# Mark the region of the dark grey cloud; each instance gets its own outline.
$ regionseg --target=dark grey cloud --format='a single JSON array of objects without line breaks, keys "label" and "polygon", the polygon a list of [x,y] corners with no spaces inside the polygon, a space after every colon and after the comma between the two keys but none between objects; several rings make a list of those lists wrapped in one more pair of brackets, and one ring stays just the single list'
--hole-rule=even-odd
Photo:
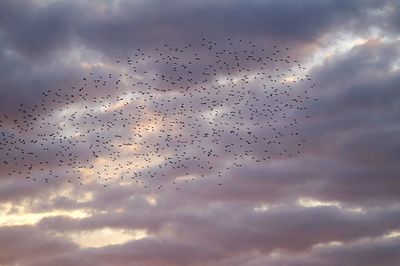
[{"label": "dark grey cloud", "polygon": [[65,49],[70,45],[73,40],[72,35],[75,22],[74,18],[79,10],[79,6],[66,2],[68,1],[54,2],[43,6],[33,1],[2,1],[1,6],[1,33],[6,45],[11,49],[28,58],[39,59],[43,56],[61,49]]},{"label": "dark grey cloud", "polygon": [[[274,44],[291,47],[291,54],[303,64],[318,52],[338,42],[340,34],[366,39],[365,43],[355,45],[349,50],[333,50],[328,57],[312,67],[310,75],[318,85],[312,94],[320,100],[307,104],[310,117],[297,129],[307,140],[302,147],[302,153],[291,158],[274,157],[261,165],[242,158],[243,168],[226,170],[221,188],[215,189],[218,182],[217,171],[234,158],[226,157],[215,159],[215,169],[208,171],[206,179],[183,185],[179,193],[172,189],[147,191],[137,186],[115,182],[104,188],[100,183],[91,183],[85,186],[67,185],[57,182],[44,186],[7,176],[9,169],[5,167],[0,170],[0,204],[10,204],[14,207],[9,213],[0,208],[0,222],[7,224],[8,215],[20,213],[16,210],[22,206],[25,212],[40,214],[55,211],[67,214],[43,218],[34,226],[0,225],[0,265],[142,265],[146,266],[169,265],[247,265],[327,265],[397,265],[399,245],[398,236],[383,237],[391,232],[399,230],[399,182],[400,136],[399,118],[400,112],[398,28],[400,9],[396,1],[306,1],[296,3],[285,1],[173,1],[99,1],[94,4],[88,1],[1,1],[0,10],[0,131],[11,132],[14,117],[20,119],[18,103],[30,106],[41,101],[41,91],[61,87],[66,94],[71,86],[81,86],[82,78],[92,71],[95,76],[114,71],[100,66],[84,67],[81,62],[112,62],[117,58],[124,58],[140,48],[154,55],[154,48],[169,42],[171,47],[198,42],[203,36],[219,43],[227,38],[249,40],[267,46]],[[106,228],[125,230],[147,229],[150,237],[98,248],[81,248],[67,237],[72,233],[91,233]],[[185,173],[185,169],[152,169],[166,175],[165,183]],[[299,198],[309,198],[330,206],[304,207],[297,204]],[[98,97],[111,89],[112,85],[88,93],[88,98]],[[90,215],[84,218],[70,217],[67,213],[80,209]],[[168,73],[169,69],[143,64],[143,69]],[[87,156],[87,146],[81,145],[73,151],[81,157]],[[68,101],[64,99],[59,103],[48,103],[49,108],[62,108]],[[99,117],[103,122],[113,118],[112,112]],[[192,146],[184,151],[193,156],[198,155]],[[93,131],[87,138],[90,143],[97,141]],[[64,171],[55,162],[47,167]],[[80,120],[82,131],[90,128]],[[151,142],[160,141],[153,136],[145,140]],[[249,63],[246,67],[256,70],[256,65]],[[92,193],[91,197],[85,198],[85,192]],[[106,138],[119,132],[115,129]],[[4,120],[5,113],[13,119]],[[206,58],[204,65],[214,59]],[[269,206],[268,210],[261,211],[263,206]],[[133,114],[136,109],[125,109]],[[156,203],[151,203],[150,197],[154,197]],[[44,116],[50,110],[42,110]]]},{"label": "dark grey cloud", "polygon": [[18,263],[29,265],[31,262],[44,257],[51,257],[71,251],[77,248],[75,244],[62,238],[47,236],[33,227],[29,226],[17,226],[13,227],[0,227],[0,238],[6,240],[0,242],[1,251],[0,256],[0,263],[4,265],[12,265]]}]

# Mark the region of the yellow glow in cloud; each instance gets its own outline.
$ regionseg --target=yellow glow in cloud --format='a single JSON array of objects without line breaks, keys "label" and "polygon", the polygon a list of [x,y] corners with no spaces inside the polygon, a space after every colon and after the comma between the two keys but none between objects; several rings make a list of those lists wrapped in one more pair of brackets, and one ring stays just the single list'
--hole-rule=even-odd
[{"label": "yellow glow in cloud", "polygon": [[382,237],[384,238],[396,238],[400,237],[400,231],[398,230],[394,231],[392,231],[387,234]]},{"label": "yellow glow in cloud", "polygon": [[157,200],[155,196],[153,195],[149,195],[145,197],[146,201],[152,206],[153,206],[157,205]]},{"label": "yellow glow in cloud", "polygon": [[33,225],[38,223],[42,219],[48,217],[63,216],[67,216],[71,218],[83,218],[91,216],[83,210],[78,209],[74,210],[64,211],[58,210],[49,212],[35,213],[24,213],[10,214],[0,213],[0,226],[10,226],[29,225]]},{"label": "yellow glow in cloud", "polygon": [[297,204],[303,207],[309,208],[313,207],[330,206],[334,206],[338,207],[341,205],[337,202],[329,201],[321,201],[316,199],[308,198],[300,198],[299,200],[298,198]]},{"label": "yellow glow in cloud", "polygon": [[[42,219],[47,217],[64,216],[72,218],[85,218],[91,216],[90,212],[84,209],[64,210],[58,210],[44,211],[42,212],[30,209],[32,206],[39,202],[42,202],[42,199],[33,200],[29,199],[26,199],[20,202],[6,202],[0,205],[0,227],[5,226],[32,225],[37,224]],[[93,199],[93,192],[75,192],[72,187],[66,187],[56,191],[45,197],[45,201],[52,202],[58,198],[63,197],[67,198],[78,203],[90,201]]]},{"label": "yellow glow in cloud", "polygon": [[270,208],[270,206],[266,204],[263,204],[259,205],[253,208],[254,211],[257,212],[265,212],[269,210]]},{"label": "yellow glow in cloud", "polygon": [[339,241],[330,241],[330,242],[315,244],[317,245],[313,245],[313,249],[326,248],[338,246],[343,246],[343,243]]},{"label": "yellow glow in cloud", "polygon": [[181,176],[175,177],[174,181],[175,180],[177,182],[182,182],[189,181],[195,178],[195,176],[191,175],[183,175],[185,176]]},{"label": "yellow glow in cloud", "polygon": [[341,205],[340,202],[334,201],[323,201],[316,199],[306,197],[302,197],[297,200],[296,204],[302,207],[309,208],[321,207],[326,206],[331,206],[348,211],[358,213],[362,213],[366,212],[360,207],[354,208],[346,208]]},{"label": "yellow glow in cloud", "polygon": [[73,241],[78,244],[82,247],[87,248],[89,247],[94,248],[101,247],[109,245],[123,244],[130,241],[142,239],[148,237],[147,230],[124,230],[108,228],[102,228],[102,229],[91,231],[86,231],[78,233],[68,234],[67,236]]},{"label": "yellow glow in cloud", "polygon": [[103,62],[97,61],[99,62],[94,62],[90,63],[86,62],[81,63],[81,66],[85,68],[101,67],[106,67],[107,65]]}]

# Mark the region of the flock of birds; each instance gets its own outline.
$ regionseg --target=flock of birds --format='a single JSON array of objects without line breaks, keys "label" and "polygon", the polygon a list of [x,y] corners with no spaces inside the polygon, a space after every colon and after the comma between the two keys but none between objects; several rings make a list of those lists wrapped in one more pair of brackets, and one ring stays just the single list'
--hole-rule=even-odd
[{"label": "flock of birds", "polygon": [[18,176],[29,181],[49,183],[57,179],[82,185],[98,180],[106,187],[108,181],[116,180],[137,183],[145,188],[162,189],[171,184],[178,191],[184,183],[207,177],[215,177],[216,185],[222,186],[223,178],[233,168],[241,168],[244,164],[263,163],[267,161],[298,156],[305,141],[299,132],[299,127],[304,119],[309,118],[307,107],[310,101],[315,100],[310,93],[315,86],[304,67],[289,55],[291,49],[230,38],[219,44],[203,37],[199,43],[176,47],[163,44],[156,48],[136,49],[131,55],[107,64],[82,65],[92,71],[71,87],[44,90],[39,101],[26,104],[18,104],[18,118],[4,114],[0,119],[0,148],[2,156],[1,166],[11,176]]}]

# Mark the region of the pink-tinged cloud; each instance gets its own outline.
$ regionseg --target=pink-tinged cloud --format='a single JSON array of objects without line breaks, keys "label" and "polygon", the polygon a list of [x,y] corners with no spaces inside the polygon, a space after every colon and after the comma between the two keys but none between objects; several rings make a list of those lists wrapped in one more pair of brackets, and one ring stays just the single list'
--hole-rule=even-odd
[{"label": "pink-tinged cloud", "polygon": [[[400,89],[399,33],[400,5],[395,1],[279,1],[122,1],[100,1],[95,4],[89,1],[5,1],[0,4],[0,265],[65,265],[222,266],[307,265],[394,266],[399,262],[400,238]],[[182,149],[189,158],[180,169],[174,165],[162,168],[151,160],[143,162],[140,166],[160,177],[148,180],[148,188],[122,180],[118,174],[104,186],[92,173],[109,166],[115,171],[123,169],[122,165],[112,165],[112,155],[121,148],[114,145],[97,152],[98,158],[92,158],[92,149],[113,137],[127,142],[131,136],[116,123],[99,134],[118,114],[118,103],[108,106],[109,110],[94,117],[77,116],[74,121],[85,135],[84,142],[69,143],[69,153],[79,158],[85,185],[67,181],[76,175],[65,162],[47,152],[46,147],[55,151],[67,149],[64,142],[49,144],[21,143],[12,135],[18,128],[14,119],[21,119],[20,102],[25,106],[40,105],[47,90],[60,90],[59,102],[46,97],[46,109],[38,109],[37,114],[46,119],[73,102],[66,89],[86,83],[95,88],[96,78],[85,81],[83,77],[112,74],[113,78],[122,73],[115,62],[140,50],[145,55],[156,56],[155,48],[168,44],[175,48],[198,43],[203,37],[221,45],[226,39],[252,41],[258,45],[277,45],[290,48],[290,55],[298,60],[318,85],[312,89],[312,96],[319,100],[304,102],[311,118],[302,120],[295,130],[307,141],[300,143],[285,137],[288,150],[300,144],[301,153],[287,158],[274,154],[261,163],[244,156],[240,160],[242,167],[224,168],[236,159],[223,150],[230,147],[210,141],[203,143],[224,156],[212,158],[214,168],[202,172],[198,165],[204,151],[191,144]],[[140,105],[130,104],[123,110],[137,118],[135,122],[146,138],[138,147],[164,147],[171,140],[146,132],[157,126],[150,121],[168,98],[146,104],[145,116]],[[121,96],[113,81],[74,98],[77,115],[89,98],[99,103],[105,94],[114,99]],[[170,66],[143,63],[138,68],[142,71],[176,76]],[[196,114],[181,120],[183,124],[198,123],[201,132],[212,128],[207,120]],[[23,174],[32,165],[40,165],[31,171],[38,181],[62,173],[62,177],[49,183],[28,181]],[[202,98],[181,96],[175,101],[202,111]],[[186,183],[183,178],[178,191],[171,182],[188,173],[206,176]],[[214,62],[215,58],[205,51],[194,69],[201,69]],[[38,122],[19,134],[29,140],[39,133]],[[190,130],[178,124],[173,134],[181,134],[180,141],[190,141]],[[254,125],[251,134],[268,138],[270,132]],[[235,142],[249,132],[230,137],[219,132],[226,143]],[[134,147],[126,145],[118,158],[127,159]],[[38,157],[28,156],[19,160],[22,145]],[[251,72],[259,68],[256,61],[242,63]],[[262,155],[265,148],[257,144],[252,149],[256,157]],[[170,156],[170,149],[156,151],[163,158]],[[53,129],[49,125],[39,132],[50,135]],[[158,80],[149,82],[157,88],[165,84]],[[205,93],[213,91],[210,80],[205,86]],[[60,114],[52,124],[68,120]],[[253,108],[262,108],[264,102],[255,102]],[[223,95],[215,95],[214,100],[223,101]],[[187,52],[180,60],[190,60]],[[231,126],[240,120],[231,119]],[[217,70],[221,76],[228,71]],[[236,153],[242,153],[238,145]]]}]

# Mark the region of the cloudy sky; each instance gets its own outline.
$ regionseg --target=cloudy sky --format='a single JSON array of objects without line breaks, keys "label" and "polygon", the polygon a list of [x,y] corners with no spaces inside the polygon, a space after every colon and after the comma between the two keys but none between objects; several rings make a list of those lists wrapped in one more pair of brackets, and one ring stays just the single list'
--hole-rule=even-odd
[{"label": "cloudy sky", "polygon": [[[4,136],[15,131],[14,119],[19,119],[18,104],[33,105],[40,102],[44,91],[74,86],[90,73],[118,73],[119,68],[111,62],[130,55],[139,48],[152,56],[154,49],[166,43],[178,46],[199,42],[203,37],[221,44],[228,38],[290,48],[291,53],[307,70],[317,86],[311,93],[319,100],[306,103],[311,116],[299,129],[306,140],[300,156],[274,158],[257,164],[244,160],[242,167],[229,170],[224,177],[224,186],[216,187],[212,171],[206,182],[191,182],[178,192],[174,189],[148,190],[134,183],[110,181],[107,187],[86,175],[85,186],[75,182],[66,182],[67,176],[58,182],[32,182],[11,171],[7,164],[0,164],[0,265],[137,265],[150,266],[171,265],[250,266],[279,265],[396,265],[400,258],[400,2],[393,0],[309,0],[299,1],[279,0],[215,1],[113,0],[83,1],[31,0],[2,0],[0,4],[0,114],[2,138],[1,163],[8,158],[5,153],[11,145]],[[104,161],[93,161],[94,169],[107,163],[107,154],[102,154]],[[105,90],[88,91],[89,97],[111,93]],[[55,172],[64,169],[64,165],[55,164],[46,167]],[[165,180],[175,180],[177,173],[165,171]],[[23,137],[36,136],[39,129],[31,128]],[[229,164],[232,157],[219,158],[219,165]],[[83,145],[77,152],[81,159],[87,152]],[[66,101],[47,106],[63,108]],[[41,116],[49,115],[48,110],[42,110]],[[155,70],[149,64],[148,71]]]}]

